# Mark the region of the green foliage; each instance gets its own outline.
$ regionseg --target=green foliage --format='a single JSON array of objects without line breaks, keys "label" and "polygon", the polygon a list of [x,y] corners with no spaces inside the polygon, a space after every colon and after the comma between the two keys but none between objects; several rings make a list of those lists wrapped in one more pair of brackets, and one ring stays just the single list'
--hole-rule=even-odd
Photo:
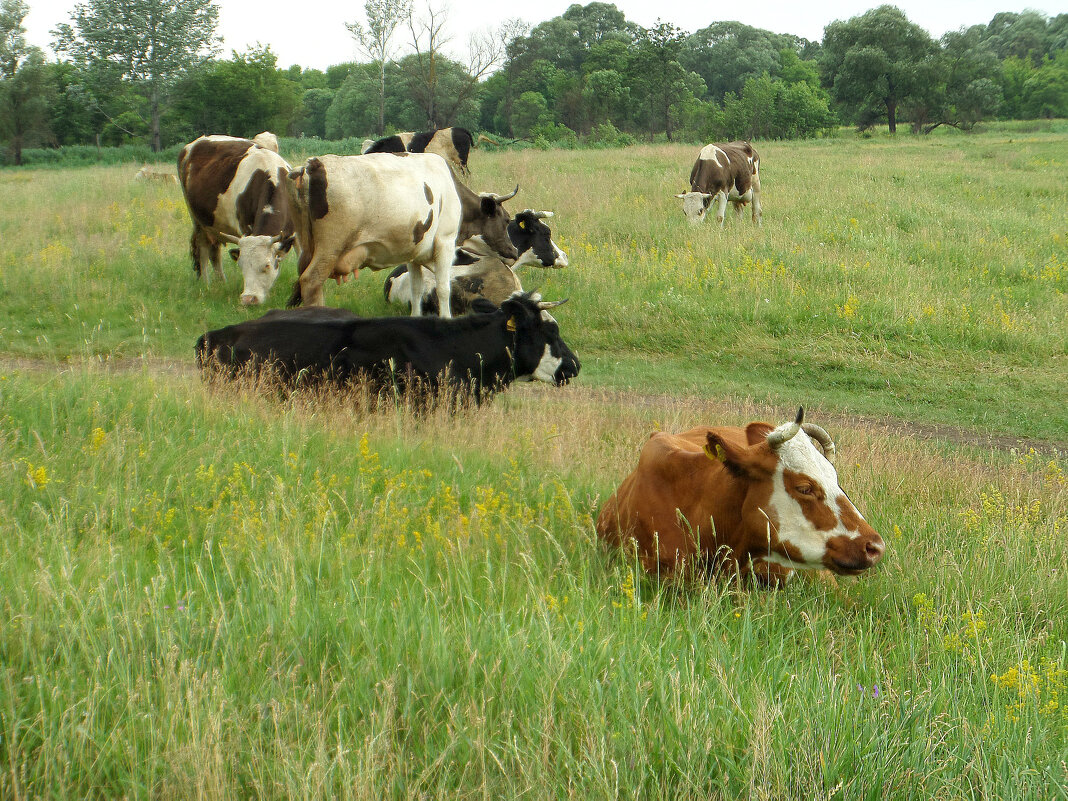
[{"label": "green foliage", "polygon": [[512,105],[510,124],[512,130],[517,137],[524,138],[530,136],[533,128],[547,124],[553,124],[552,116],[549,112],[545,97],[540,93],[533,91],[527,91],[520,95]]},{"label": "green foliage", "polygon": [[715,108],[709,122],[706,138],[717,141],[740,139],[800,139],[828,134],[838,123],[830,108],[826,93],[804,81],[790,84],[772,79],[767,74],[747,81],[740,98],[728,93],[721,107]]},{"label": "green foliage", "polygon": [[635,144],[634,137],[617,129],[610,121],[593,126],[587,141],[589,145],[596,148],[618,148],[627,147]]}]

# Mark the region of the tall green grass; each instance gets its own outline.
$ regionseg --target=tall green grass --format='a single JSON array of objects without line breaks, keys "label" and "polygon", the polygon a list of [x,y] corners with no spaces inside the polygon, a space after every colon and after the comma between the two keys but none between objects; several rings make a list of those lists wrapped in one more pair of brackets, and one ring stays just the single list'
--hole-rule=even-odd
[{"label": "tall green grass", "polygon": [[[393,409],[357,418],[334,398],[301,398],[282,404],[246,391],[210,391],[180,376],[73,369],[59,374],[9,373],[0,378],[0,472],[0,797],[311,798],[526,797],[537,798],[1063,798],[1068,737],[1066,474],[1064,461],[1030,454],[940,454],[896,436],[861,430],[838,431],[842,480],[889,543],[887,558],[871,576],[834,584],[804,579],[780,592],[749,592],[725,582],[659,589],[628,558],[606,555],[593,540],[591,517],[633,460],[639,442],[651,427],[682,427],[700,410],[693,403],[641,410],[522,390],[481,411],[424,419]],[[723,410],[726,419],[745,419],[751,408]]]}]

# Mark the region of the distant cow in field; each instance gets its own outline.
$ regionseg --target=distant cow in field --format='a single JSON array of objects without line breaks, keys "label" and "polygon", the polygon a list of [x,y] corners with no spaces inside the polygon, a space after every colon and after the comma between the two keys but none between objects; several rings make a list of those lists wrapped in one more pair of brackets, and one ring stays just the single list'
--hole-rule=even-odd
[{"label": "distant cow in field", "polygon": [[283,381],[344,383],[353,380],[368,384],[373,391],[437,390],[445,382],[453,388],[469,390],[477,401],[517,380],[537,380],[557,385],[567,383],[579,373],[580,363],[560,337],[558,325],[547,310],[563,302],[545,303],[535,294],[516,293],[497,308],[484,300],[477,304],[476,313],[462,318],[413,317],[360,318],[344,310],[316,307],[275,311],[259,318],[205,333],[196,344],[197,364],[208,373],[217,370],[230,377],[270,366]]},{"label": "distant cow in field", "polygon": [[279,273],[281,260],[295,243],[294,228],[283,183],[290,167],[277,153],[245,139],[217,135],[201,137],[183,148],[178,157],[178,176],[193,223],[190,249],[195,272],[210,281],[204,264],[209,261],[218,279],[225,278],[218,254],[224,241],[236,246],[230,253],[242,271],[244,282],[241,298],[242,305],[256,305],[264,302]]},{"label": "distant cow in field", "polygon": [[178,183],[176,175],[172,173],[155,171],[149,168],[148,165],[144,165],[135,175],[135,180],[147,182]]},{"label": "distant cow in field", "polygon": [[752,221],[761,225],[762,214],[760,198],[759,156],[749,142],[739,141],[727,144],[709,144],[701,150],[690,174],[690,191],[674,195],[683,201],[683,211],[689,222],[696,224],[704,221],[707,212],[713,202],[717,202],[716,218],[720,225],[724,224],[727,201],[735,205],[736,212],[740,215],[742,206],[752,203]]},{"label": "distant cow in field", "polygon": [[[516,269],[525,265],[549,268],[562,268],[568,265],[567,256],[551,238],[551,229],[542,221],[553,216],[552,212],[527,209],[517,214],[508,225],[509,238],[519,253],[518,259],[510,266],[495,253],[479,252],[474,242],[457,250],[452,269],[451,306],[453,315],[465,314],[476,298],[484,298],[497,305],[517,291],[523,291]],[[413,301],[407,267],[402,265],[391,273],[384,287],[385,300],[392,303],[409,304]],[[423,314],[438,314],[436,283],[433,274],[424,269],[422,306]]]},{"label": "distant cow in field", "polygon": [[435,153],[441,156],[462,176],[468,176],[468,158],[473,145],[473,138],[471,132],[464,128],[454,126],[422,132],[404,132],[381,138],[364,145],[363,153],[398,153],[406,151],[412,153]]},{"label": "distant cow in field", "polygon": [[[323,305],[323,285],[331,276],[340,282],[362,267],[380,271],[407,262],[414,295],[422,295],[422,269],[426,266],[438,279],[437,293],[442,316],[451,316],[449,276],[457,244],[475,237],[504,259],[514,260],[518,255],[507,234],[509,217],[502,204],[519,190],[504,196],[488,193],[478,195],[459,182],[442,157],[432,154],[375,154],[356,156],[329,155],[310,158],[303,167],[289,173],[286,182],[302,255],[290,305]],[[411,314],[421,315],[421,306],[415,303]]]},{"label": "distant cow in field", "polygon": [[795,569],[825,569],[848,576],[872,568],[884,554],[884,541],[862,517],[840,486],[832,461],[836,446],[823,428],[805,422],[802,408],[794,421],[777,427],[758,421],[743,428],[702,426],[680,434],[656,432],[644,444],[636,468],[602,507],[595,526],[600,537],[611,545],[636,548],[639,560],[651,575],[669,576],[681,571],[724,569],[772,586],[787,581]]}]

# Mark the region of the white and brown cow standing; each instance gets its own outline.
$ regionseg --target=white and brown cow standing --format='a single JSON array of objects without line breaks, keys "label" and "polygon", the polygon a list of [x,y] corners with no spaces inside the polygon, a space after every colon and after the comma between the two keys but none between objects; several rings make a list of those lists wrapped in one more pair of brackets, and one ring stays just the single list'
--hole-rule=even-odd
[{"label": "white and brown cow standing", "polygon": [[246,139],[219,135],[201,136],[183,148],[178,156],[178,176],[193,223],[190,249],[195,272],[210,282],[210,276],[205,267],[209,261],[217,278],[224,279],[219,252],[223,242],[235,245],[230,253],[241,269],[244,281],[241,299],[242,305],[256,305],[264,302],[279,273],[281,260],[294,244],[294,228],[283,183],[291,166],[275,152]]},{"label": "white and brown cow standing", "polygon": [[473,144],[473,137],[470,131],[461,127],[454,126],[420,132],[402,132],[373,141],[365,140],[362,151],[364,154],[377,153],[434,153],[441,156],[462,176],[469,176],[468,160]]},{"label": "white and brown cow standing", "polygon": [[759,156],[749,142],[738,141],[727,144],[709,144],[702,149],[691,171],[690,180],[691,191],[674,195],[683,201],[683,211],[688,220],[694,224],[702,223],[713,201],[717,202],[716,219],[723,226],[728,201],[735,205],[736,212],[740,215],[742,206],[752,203],[752,221],[760,226],[762,215],[760,200]]},{"label": "white and brown cow standing", "polygon": [[[450,318],[450,271],[457,243],[477,237],[502,257],[513,261],[518,255],[507,234],[509,216],[501,204],[519,191],[503,196],[487,193],[478,195],[459,182],[442,157],[433,154],[374,154],[355,156],[327,155],[308,159],[304,166],[288,173],[286,184],[302,254],[298,269],[299,275],[289,305],[323,305],[323,285],[331,276],[340,283],[362,267],[380,271],[407,262],[413,295],[422,296],[422,266],[437,276],[437,294],[442,316]],[[413,304],[412,316],[421,315],[421,304]]]},{"label": "white and brown cow standing", "polygon": [[805,422],[802,408],[794,421],[777,427],[758,421],[744,427],[700,427],[678,434],[655,432],[644,445],[636,468],[602,507],[595,527],[600,537],[611,545],[636,548],[638,557],[649,574],[667,576],[682,572],[725,570],[772,586],[787,581],[795,569],[826,569],[844,575],[857,574],[875,565],[884,553],[884,541],[862,517],[840,486],[832,461],[836,449],[826,430]]}]

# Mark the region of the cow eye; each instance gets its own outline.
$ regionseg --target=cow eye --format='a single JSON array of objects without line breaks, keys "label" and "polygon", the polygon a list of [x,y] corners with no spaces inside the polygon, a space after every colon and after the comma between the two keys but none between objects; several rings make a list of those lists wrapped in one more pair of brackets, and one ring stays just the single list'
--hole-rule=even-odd
[{"label": "cow eye", "polygon": [[801,495],[810,496],[814,494],[814,491],[812,486],[805,484],[801,484],[796,487],[796,491]]}]

